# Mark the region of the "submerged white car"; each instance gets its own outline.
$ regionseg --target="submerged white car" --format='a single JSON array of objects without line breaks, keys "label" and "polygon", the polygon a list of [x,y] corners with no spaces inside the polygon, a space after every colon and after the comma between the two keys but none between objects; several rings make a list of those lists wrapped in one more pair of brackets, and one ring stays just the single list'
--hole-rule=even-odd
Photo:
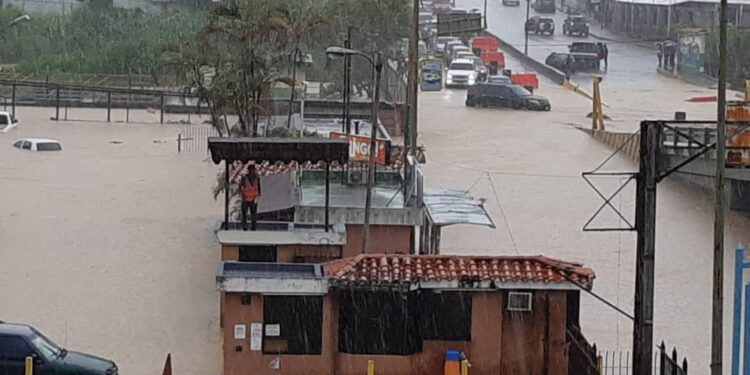
[{"label": "submerged white car", "polygon": [[62,151],[62,146],[60,142],[56,140],[51,139],[33,138],[23,138],[25,139],[20,139],[13,143],[13,147],[24,150],[37,151]]},{"label": "submerged white car", "polygon": [[18,125],[18,120],[9,113],[0,111],[0,133],[7,133]]}]

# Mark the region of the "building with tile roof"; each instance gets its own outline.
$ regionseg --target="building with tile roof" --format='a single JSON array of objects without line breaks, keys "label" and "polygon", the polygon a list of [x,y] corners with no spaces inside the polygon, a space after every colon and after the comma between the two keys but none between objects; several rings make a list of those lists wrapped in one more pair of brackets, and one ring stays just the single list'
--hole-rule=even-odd
[{"label": "building with tile roof", "polygon": [[[367,370],[367,360],[375,359],[376,373],[386,375],[442,373],[447,351],[458,351],[470,362],[472,374],[580,374],[574,366],[583,354],[580,348],[590,346],[579,330],[580,291],[593,289],[594,271],[580,264],[539,256],[483,256],[364,254],[327,262],[321,265],[235,262],[223,262],[217,279],[222,295],[221,323],[224,331],[224,375],[240,375],[253,368],[254,373],[295,374],[362,374]],[[253,331],[255,336],[241,333]]]}]

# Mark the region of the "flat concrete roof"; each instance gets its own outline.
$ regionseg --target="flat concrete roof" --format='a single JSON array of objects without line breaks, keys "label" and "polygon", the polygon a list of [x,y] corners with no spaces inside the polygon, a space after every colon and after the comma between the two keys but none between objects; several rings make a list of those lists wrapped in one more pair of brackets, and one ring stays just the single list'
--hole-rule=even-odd
[{"label": "flat concrete roof", "polygon": [[[336,182],[331,182],[330,187],[330,207],[364,208],[367,189],[365,185],[349,185]],[[403,208],[403,194],[398,185],[387,183],[378,183],[373,187],[372,203],[373,207]],[[302,192],[299,206],[325,206],[325,183],[309,183],[303,182],[301,188]]]},{"label": "flat concrete roof", "polygon": [[314,228],[295,226],[294,223],[290,223],[286,229],[264,229],[262,225],[259,225],[259,229],[255,231],[250,230],[246,231],[233,229],[228,230],[216,229],[216,235],[218,242],[224,245],[337,245],[344,245],[346,242],[346,229],[344,224],[334,224],[331,229],[327,232],[322,228]]},{"label": "flat concrete roof", "polygon": [[222,262],[218,266],[216,277],[217,286],[221,291],[230,292],[278,294],[286,294],[295,295],[306,294],[317,295],[326,294],[328,290],[328,285],[323,273],[322,265],[316,264],[276,263],[223,262]]}]

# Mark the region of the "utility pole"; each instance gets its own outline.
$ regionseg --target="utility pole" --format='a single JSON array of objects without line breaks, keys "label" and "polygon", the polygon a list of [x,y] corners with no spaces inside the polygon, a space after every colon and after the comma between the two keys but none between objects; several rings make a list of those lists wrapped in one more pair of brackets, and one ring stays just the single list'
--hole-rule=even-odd
[{"label": "utility pole", "polygon": [[375,71],[373,83],[374,91],[371,112],[371,137],[369,150],[368,167],[368,174],[365,207],[365,213],[363,229],[363,241],[362,250],[363,254],[368,254],[369,250],[369,234],[372,205],[372,193],[375,177],[375,155],[377,151],[377,139],[378,127],[377,127],[380,102],[380,80],[383,67],[383,60],[382,55],[379,51],[375,56],[373,63]]},{"label": "utility pole", "polygon": [[658,123],[643,121],[640,126],[640,146],[639,169],[636,181],[636,212],[635,223],[637,234],[636,273],[633,342],[633,375],[651,375],[653,356],[653,330],[655,255],[655,236],[656,192],[659,176],[658,163],[659,141],[661,137],[662,126]]},{"label": "utility pole", "polygon": [[711,375],[722,375],[723,337],[722,329],[723,323],[723,272],[725,193],[724,195],[726,144],[726,88],[727,66],[727,0],[721,0],[719,12],[719,60],[717,126],[715,189],[715,206],[713,268],[713,296],[711,350]]},{"label": "utility pole", "polygon": [[409,145],[410,152],[416,156],[416,152],[418,133],[418,92],[419,72],[418,68],[419,60],[418,48],[419,36],[419,20],[420,0],[413,0],[412,21],[409,45],[410,49],[410,69],[411,81],[409,123],[410,128],[409,135],[410,144]]},{"label": "utility pole", "polygon": [[529,40],[528,34],[528,30],[525,28],[528,23],[530,15],[530,1],[532,0],[525,0],[527,1],[526,14],[526,21],[524,25],[525,41],[524,50],[524,54],[528,56],[528,38]]}]

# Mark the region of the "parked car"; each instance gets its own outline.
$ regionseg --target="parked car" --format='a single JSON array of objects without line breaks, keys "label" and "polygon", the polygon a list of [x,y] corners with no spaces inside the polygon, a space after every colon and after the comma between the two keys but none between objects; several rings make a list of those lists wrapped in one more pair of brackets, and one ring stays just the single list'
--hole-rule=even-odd
[{"label": "parked car", "polygon": [[471,56],[470,60],[474,61],[475,69],[477,72],[477,82],[485,82],[489,74],[488,73],[488,69],[485,65],[481,58],[480,58],[476,56]]},{"label": "parked car", "polygon": [[575,63],[575,68],[580,69],[588,69],[599,70],[602,57],[601,44],[590,42],[575,42],[569,45],[569,52],[574,57]]},{"label": "parked car", "polygon": [[480,83],[468,88],[465,105],[472,107],[476,106],[487,107],[506,107],[516,109],[524,109],[545,111],[549,111],[552,107],[546,98],[540,96],[534,95],[522,87],[517,85],[508,85],[484,83]]},{"label": "parked car", "polygon": [[537,12],[542,13],[555,13],[556,11],[555,0],[535,0],[532,4],[532,6]]},{"label": "parked car", "polygon": [[454,59],[471,59],[477,56],[472,53],[473,52],[462,50],[458,50],[454,55]]},{"label": "parked car", "polygon": [[23,375],[25,371],[25,358],[30,357],[34,360],[34,374],[75,375],[118,375],[118,367],[113,361],[87,354],[67,350],[58,346],[34,328],[28,325],[4,323],[0,321],[0,374],[7,375]]},{"label": "parked car", "polygon": [[589,33],[589,23],[585,17],[580,15],[571,15],[566,18],[563,24],[563,34],[572,35],[576,34],[584,37],[588,37]]},{"label": "parked car", "polygon": [[502,75],[492,75],[488,77],[487,82],[487,83],[494,84],[499,84],[508,85],[512,84],[510,77],[509,77]]},{"label": "parked car", "polygon": [[502,0],[502,5],[505,6],[519,6],[520,4],[520,0]]},{"label": "parked car", "polygon": [[545,64],[552,67],[564,72],[572,67],[567,66],[569,58],[572,58],[572,55],[568,53],[562,53],[552,52],[545,60]]},{"label": "parked car", "polygon": [[449,62],[450,58],[452,58],[453,53],[453,49],[460,46],[466,46],[459,40],[453,40],[455,41],[450,41],[446,43],[445,43],[444,47],[443,56],[446,62]]},{"label": "parked car", "polygon": [[13,143],[13,147],[24,150],[37,151],[62,151],[62,146],[60,142],[56,140],[51,139],[33,138],[25,138],[17,140]]},{"label": "parked car", "polygon": [[0,112],[0,133],[7,133],[18,125],[18,120],[11,115],[10,113],[6,112]]},{"label": "parked car", "polygon": [[475,66],[472,60],[464,59],[455,59],[450,65],[447,71],[446,78],[446,87],[457,86],[473,86],[477,80],[477,74]]},{"label": "parked car", "polygon": [[435,43],[435,47],[439,54],[442,56],[444,50],[447,43],[452,41],[456,41],[461,42],[456,37],[448,36],[441,36],[436,38]]},{"label": "parked car", "polygon": [[452,53],[449,57],[448,61],[447,62],[448,64],[457,58],[458,58],[459,53],[464,52],[469,54],[463,56],[473,56],[473,54],[468,47],[464,45],[459,45],[461,46],[454,46],[452,49]]},{"label": "parked car", "polygon": [[546,17],[534,16],[527,21],[525,26],[525,30],[527,33],[532,32],[538,35],[540,34],[545,35],[543,34],[553,35],[555,30],[554,19]]}]

